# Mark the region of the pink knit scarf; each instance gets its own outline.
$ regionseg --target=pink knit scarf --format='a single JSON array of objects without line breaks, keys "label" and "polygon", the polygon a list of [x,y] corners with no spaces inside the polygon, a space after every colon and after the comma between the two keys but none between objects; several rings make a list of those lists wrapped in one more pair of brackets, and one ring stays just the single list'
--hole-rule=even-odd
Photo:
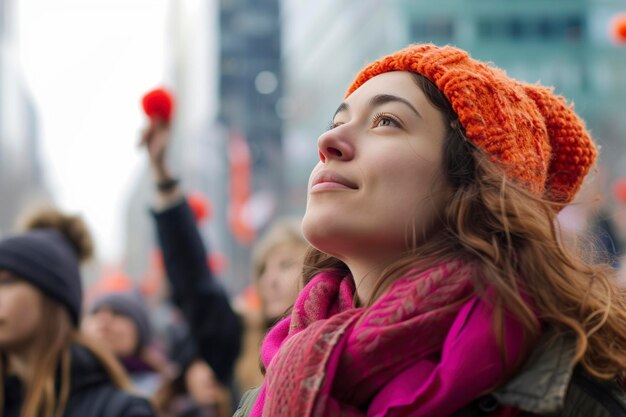
[{"label": "pink knit scarf", "polygon": [[[446,348],[445,344],[453,326],[458,327],[457,332],[464,327],[455,324],[464,307],[468,316],[476,307],[467,308],[469,301],[476,302],[470,277],[476,272],[472,266],[457,261],[434,267],[418,274],[410,273],[398,280],[371,308],[353,308],[354,284],[350,276],[342,277],[328,272],[319,274],[303,289],[295,303],[291,316],[278,323],[268,334],[262,346],[262,359],[267,369],[265,381],[251,413],[253,417],[308,416],[358,416],[391,415],[390,403],[399,401],[394,416],[447,415],[446,408],[455,411],[480,395],[483,390],[502,376],[503,369],[489,370],[488,377],[483,369],[463,370],[463,381],[478,377],[482,381],[475,385],[471,383],[441,407],[437,406],[438,414],[423,408],[426,415],[415,410],[413,391],[439,389],[443,394],[447,376],[456,381],[454,372],[460,372],[464,365],[451,364],[452,370],[445,368],[439,382],[433,382],[433,376]],[[492,323],[487,317],[478,323],[476,337],[486,339],[482,333],[489,333]],[[475,354],[497,356],[488,360],[498,362],[498,351],[494,348]],[[423,393],[424,398],[437,398],[437,391]],[[416,387],[402,394],[407,383]],[[385,390],[391,392],[390,401],[384,400]]]}]

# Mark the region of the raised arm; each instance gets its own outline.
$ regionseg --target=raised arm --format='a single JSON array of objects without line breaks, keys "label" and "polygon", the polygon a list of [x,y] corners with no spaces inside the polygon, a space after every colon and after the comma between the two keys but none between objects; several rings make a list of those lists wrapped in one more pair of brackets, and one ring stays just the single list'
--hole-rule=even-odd
[{"label": "raised arm", "polygon": [[157,200],[152,212],[156,227],[158,239],[163,255],[166,270],[174,301],[180,308],[188,322],[200,355],[213,369],[220,381],[226,384],[231,382],[234,364],[240,350],[241,326],[239,318],[233,311],[224,288],[216,280],[207,264],[207,251],[197,228],[194,217],[181,189],[166,165],[165,156],[170,137],[169,124],[159,121],[153,121],[143,134],[142,143],[148,151],[154,180],[157,187]]}]

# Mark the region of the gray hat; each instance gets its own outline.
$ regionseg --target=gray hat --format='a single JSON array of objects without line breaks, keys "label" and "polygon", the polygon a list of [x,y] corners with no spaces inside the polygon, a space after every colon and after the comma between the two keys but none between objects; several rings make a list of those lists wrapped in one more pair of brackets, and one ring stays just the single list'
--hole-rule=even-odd
[{"label": "gray hat", "polygon": [[138,340],[137,353],[151,341],[152,331],[147,309],[142,299],[137,294],[130,292],[122,293],[110,293],[100,297],[93,302],[90,309],[90,314],[93,314],[105,306],[116,312],[132,320],[137,328],[138,336]]}]

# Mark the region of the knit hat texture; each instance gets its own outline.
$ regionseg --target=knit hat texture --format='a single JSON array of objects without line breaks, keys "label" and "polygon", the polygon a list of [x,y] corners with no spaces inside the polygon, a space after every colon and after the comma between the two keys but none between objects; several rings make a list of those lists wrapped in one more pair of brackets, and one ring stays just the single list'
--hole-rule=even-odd
[{"label": "knit hat texture", "polygon": [[505,72],[489,64],[472,59],[467,52],[451,46],[438,47],[432,44],[412,45],[373,62],[360,71],[346,93],[347,97],[372,77],[391,71],[408,71],[421,74],[434,83],[447,98],[456,113],[468,139],[475,145],[503,167],[508,177],[537,195],[557,203],[567,203],[572,200],[597,156],[597,150],[583,122],[563,97],[555,95],[552,88],[521,82],[508,77]]},{"label": "knit hat texture", "polygon": [[77,253],[62,233],[53,229],[38,229],[7,238],[0,241],[0,269],[8,270],[38,288],[46,295],[59,302],[66,307],[75,326],[79,323],[82,301],[82,287]]},{"label": "knit hat texture", "polygon": [[137,353],[144,347],[150,343],[152,335],[152,330],[146,306],[140,296],[131,292],[119,292],[106,294],[96,299],[92,304],[90,310],[92,314],[105,307],[109,308],[117,313],[129,318],[136,325],[138,336],[138,340]]}]

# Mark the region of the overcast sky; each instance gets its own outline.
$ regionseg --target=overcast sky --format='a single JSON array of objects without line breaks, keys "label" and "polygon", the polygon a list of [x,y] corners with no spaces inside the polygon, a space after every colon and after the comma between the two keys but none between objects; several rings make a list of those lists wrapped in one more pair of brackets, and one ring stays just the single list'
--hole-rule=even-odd
[{"label": "overcast sky", "polygon": [[122,229],[125,204],[135,178],[146,161],[136,145],[139,133],[144,121],[139,102],[144,92],[163,82],[164,60],[166,0],[16,0],[18,17],[17,36],[21,63],[26,84],[34,100],[40,123],[43,162],[48,181],[61,208],[84,215],[95,236],[99,258],[108,261],[118,261],[122,254]]}]

